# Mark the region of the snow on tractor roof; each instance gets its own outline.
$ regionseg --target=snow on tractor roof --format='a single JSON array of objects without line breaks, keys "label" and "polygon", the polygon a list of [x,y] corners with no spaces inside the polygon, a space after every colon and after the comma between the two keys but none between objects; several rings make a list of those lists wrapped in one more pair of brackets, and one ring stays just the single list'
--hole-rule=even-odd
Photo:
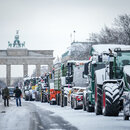
[{"label": "snow on tractor roof", "polygon": [[24,81],[32,79],[30,77],[26,77],[25,76]]},{"label": "snow on tractor roof", "polygon": [[101,54],[107,52],[105,53],[109,53],[109,49],[111,49],[113,52],[115,48],[122,48],[120,49],[126,48],[130,48],[130,46],[126,45],[112,44],[99,44],[97,45],[93,45],[91,50],[92,52],[92,54]]},{"label": "snow on tractor roof", "polygon": [[89,60],[68,60],[67,63],[76,63],[74,64],[78,63],[76,64],[80,63],[78,64],[83,63],[87,63],[91,61]]}]

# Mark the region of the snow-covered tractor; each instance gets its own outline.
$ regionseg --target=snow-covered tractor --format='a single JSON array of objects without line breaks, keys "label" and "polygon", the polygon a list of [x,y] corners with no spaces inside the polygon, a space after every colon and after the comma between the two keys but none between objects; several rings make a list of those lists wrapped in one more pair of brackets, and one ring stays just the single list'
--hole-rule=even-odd
[{"label": "snow-covered tractor", "polygon": [[[124,74],[123,81],[124,79],[124,84],[125,88],[124,86],[124,92],[123,96],[124,96],[123,106],[124,110],[124,120],[129,120],[130,114],[130,65],[127,65],[128,66],[124,66],[123,72]],[[130,60],[129,63],[130,64]]]},{"label": "snow-covered tractor", "polygon": [[57,100],[56,99],[57,92],[58,90],[57,91],[55,87],[54,83],[55,85],[54,74],[54,70],[52,70],[49,74],[49,93],[50,97],[49,95],[50,103],[50,105],[52,105],[56,104]]},{"label": "snow-covered tractor", "polygon": [[23,97],[27,102],[29,99],[29,94],[30,82],[30,78],[29,77],[25,77],[23,83],[23,87],[22,91],[23,95]]},{"label": "snow-covered tractor", "polygon": [[[128,47],[130,46],[118,45],[108,44],[106,45],[103,44],[99,45],[93,45],[91,51],[91,57],[90,62],[86,63],[85,65],[84,74],[83,72],[84,77],[87,77],[87,88],[85,92],[84,90],[83,103],[83,109],[89,111],[87,112],[91,112],[95,111],[96,115],[98,115],[102,114],[106,116],[116,116],[120,113],[119,112],[123,107],[123,98],[122,96],[124,88],[125,87],[123,83],[124,80],[123,79],[124,75],[123,70],[124,66],[130,64],[129,59],[130,59],[129,52],[127,49],[125,52],[125,49],[123,50],[119,49],[120,46],[120,48],[124,48]],[[114,52],[114,54],[113,55],[111,50],[113,50]],[[118,49],[114,49],[116,48],[118,48]]]},{"label": "snow-covered tractor", "polygon": [[54,86],[56,78],[55,80],[54,78],[54,70],[50,71],[52,72],[46,73],[44,73],[46,74],[42,77],[44,82],[44,87],[43,85],[42,90],[41,97],[42,95],[41,99],[42,97],[42,102],[47,102],[51,104],[49,105],[53,105],[56,104],[56,98],[57,90],[55,88],[55,84]]},{"label": "snow-covered tractor", "polygon": [[85,87],[86,85],[86,80],[82,78],[83,67],[85,62],[87,61],[85,61],[69,60],[64,63],[61,63],[59,62],[54,65],[54,87],[57,94],[56,97],[56,101],[57,105],[61,105],[61,107],[67,106],[67,104],[71,102],[71,98],[70,96],[72,87],[74,86],[81,87]]},{"label": "snow-covered tractor", "polygon": [[[88,59],[90,60],[86,63],[85,62],[83,76],[86,80],[87,84],[86,89],[83,94],[83,110],[87,110],[88,112],[92,112],[96,111],[97,103],[99,99],[100,101],[102,97],[99,97],[97,100],[97,95],[96,82],[97,78],[98,78],[100,82],[101,81],[100,78],[96,77],[95,73],[99,70],[100,70],[104,69],[106,64],[108,61],[109,54],[108,54],[109,52],[108,51],[109,47],[117,47],[117,45],[113,45],[107,44],[108,45],[100,44],[102,45],[98,44],[100,45],[93,45],[91,48],[90,55],[92,56]],[[101,85],[99,83],[98,91],[100,91],[100,89]],[[100,105],[101,107],[101,104],[97,104]],[[97,112],[96,113],[97,115]]]},{"label": "snow-covered tractor", "polygon": [[67,61],[66,63],[62,63],[61,66],[61,74],[60,81],[61,79],[60,83],[61,81],[60,92],[60,103],[61,107],[67,106],[68,98],[69,91],[70,91],[73,85],[72,83],[73,81],[73,66],[74,62],[72,61]]},{"label": "snow-covered tractor", "polygon": [[41,82],[43,82],[42,85],[41,98],[41,102],[48,102],[49,104],[50,100],[49,97],[50,99],[50,93],[49,84],[50,86],[49,81],[49,73],[45,73],[44,76],[41,77],[43,81]]},{"label": "snow-covered tractor", "polygon": [[123,47],[119,48],[115,48],[114,51],[114,52],[109,55],[108,63],[106,63],[106,67],[95,72],[95,111],[97,115],[103,114],[105,116],[118,116],[119,112],[123,109],[123,93],[126,88],[126,83],[124,80],[124,76],[125,74],[123,70],[124,69],[126,65],[130,65],[130,50],[126,49]]},{"label": "snow-covered tractor", "polygon": [[91,62],[86,63],[84,66],[84,68],[83,77],[87,79],[86,80],[87,84],[86,89],[83,93],[83,110],[87,110],[89,112],[94,112],[95,108],[95,95],[94,97],[95,93],[95,72],[100,69],[105,68],[105,64],[101,59],[100,54],[98,57],[97,55],[97,59],[95,62],[95,59],[91,60],[89,61]]},{"label": "snow-covered tractor", "polygon": [[56,104],[59,105],[60,105],[60,98],[61,88],[60,90],[61,84],[61,62],[58,62],[53,65],[54,77],[53,76],[54,80],[54,88],[55,92]]}]

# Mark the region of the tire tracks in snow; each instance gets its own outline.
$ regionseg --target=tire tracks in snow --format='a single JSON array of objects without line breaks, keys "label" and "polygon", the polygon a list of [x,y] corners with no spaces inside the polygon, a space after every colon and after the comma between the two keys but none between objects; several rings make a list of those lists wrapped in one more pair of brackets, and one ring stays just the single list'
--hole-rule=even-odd
[{"label": "tire tracks in snow", "polygon": [[31,113],[30,111],[31,116],[30,123],[30,130],[79,130],[76,127],[72,126],[69,122],[64,120],[62,117],[58,116],[57,116],[52,112],[47,110],[41,109],[34,104],[28,102],[27,107],[28,105],[30,109],[31,107]]}]

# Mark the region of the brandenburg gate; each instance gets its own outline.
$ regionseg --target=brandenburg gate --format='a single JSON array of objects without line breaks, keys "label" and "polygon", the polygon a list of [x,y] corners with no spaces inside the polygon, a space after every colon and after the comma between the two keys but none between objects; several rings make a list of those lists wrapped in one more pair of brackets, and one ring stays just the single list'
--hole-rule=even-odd
[{"label": "brandenburg gate", "polygon": [[7,86],[9,86],[11,82],[11,65],[23,65],[23,77],[28,75],[28,65],[36,65],[36,74],[38,78],[40,75],[41,69],[40,71],[41,65],[48,65],[49,72],[52,69],[53,65],[53,61],[54,59],[53,54],[53,50],[29,50],[26,48],[25,47],[25,42],[21,43],[20,42],[19,37],[19,33],[17,30],[15,37],[14,43],[12,43],[8,42],[8,46],[7,50],[0,50],[0,65],[6,65],[6,82]]}]

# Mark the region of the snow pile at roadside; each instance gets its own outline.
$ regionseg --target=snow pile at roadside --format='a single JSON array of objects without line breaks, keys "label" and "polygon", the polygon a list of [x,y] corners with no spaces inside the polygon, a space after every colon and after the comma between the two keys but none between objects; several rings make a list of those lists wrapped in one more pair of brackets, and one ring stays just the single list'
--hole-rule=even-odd
[{"label": "snow pile at roadside", "polygon": [[55,105],[51,105],[47,103],[33,102],[31,102],[41,109],[49,110],[50,111],[55,112],[51,115],[54,116],[60,116],[64,119],[69,122],[73,125],[75,126],[80,130],[112,130],[124,130],[125,127],[125,130],[129,130],[130,126],[130,122],[126,122],[124,121],[122,116],[121,115],[118,117],[108,117],[100,116],[96,116],[95,113],[89,113],[85,111],[81,110],[74,110],[67,106],[62,108],[59,106]]}]

